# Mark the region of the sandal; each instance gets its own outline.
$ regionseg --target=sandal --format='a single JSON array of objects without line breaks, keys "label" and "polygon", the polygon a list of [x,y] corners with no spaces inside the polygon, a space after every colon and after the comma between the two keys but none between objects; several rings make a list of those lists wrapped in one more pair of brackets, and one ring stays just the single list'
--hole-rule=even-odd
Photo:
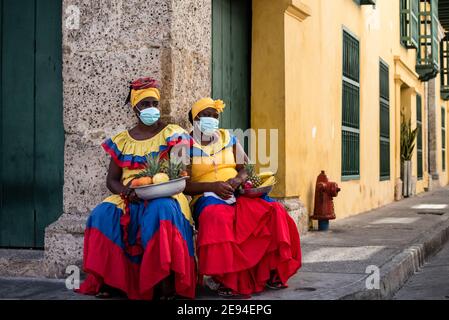
[{"label": "sandal", "polygon": [[111,287],[107,285],[103,285],[103,286],[100,290],[100,292],[95,295],[96,298],[103,299],[108,299],[120,297],[123,297],[123,293],[119,290],[115,288]]},{"label": "sandal", "polygon": [[248,299],[252,296],[249,295],[241,294],[231,289],[227,288],[223,286],[220,286],[217,290],[217,294],[222,297],[224,298],[233,299],[231,298],[238,299]]},{"label": "sandal", "polygon": [[268,283],[267,281],[266,287],[273,290],[279,290],[288,288],[288,285],[286,285],[279,281],[277,282],[273,282],[269,281]]},{"label": "sandal", "polygon": [[271,277],[271,279],[266,283],[266,287],[273,290],[279,290],[288,288],[288,285],[284,284],[279,278],[277,274],[276,274]]},{"label": "sandal", "polygon": [[108,299],[112,298],[112,296],[109,292],[105,291],[102,291],[100,292],[95,295],[96,298],[103,299]]},{"label": "sandal", "polygon": [[161,301],[169,301],[178,300],[178,296],[175,294],[171,295],[168,295],[162,296],[158,299]]}]

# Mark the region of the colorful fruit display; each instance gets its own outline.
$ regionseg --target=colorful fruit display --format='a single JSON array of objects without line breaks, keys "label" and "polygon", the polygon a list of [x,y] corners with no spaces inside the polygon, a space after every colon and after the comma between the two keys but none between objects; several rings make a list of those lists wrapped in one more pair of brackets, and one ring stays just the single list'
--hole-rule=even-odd
[{"label": "colorful fruit display", "polygon": [[244,183],[243,188],[245,190],[260,188],[265,187],[272,186],[276,183],[276,179],[273,172],[265,172],[257,174],[256,172],[255,165],[253,164],[245,164],[245,169],[248,175],[247,181]]},{"label": "colorful fruit display", "polygon": [[147,156],[146,159],[145,168],[138,174],[134,178],[131,183],[131,187],[133,188],[151,185],[155,185],[168,182],[172,180],[178,179],[184,177],[188,177],[188,173],[185,169],[182,161],[174,159],[166,160],[168,159],[161,160],[159,156]]}]

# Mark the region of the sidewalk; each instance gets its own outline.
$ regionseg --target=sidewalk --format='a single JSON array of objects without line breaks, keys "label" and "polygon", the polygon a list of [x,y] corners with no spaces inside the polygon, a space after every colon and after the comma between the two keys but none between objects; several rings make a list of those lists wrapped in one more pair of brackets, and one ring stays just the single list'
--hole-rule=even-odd
[{"label": "sidewalk", "polygon": [[[268,291],[253,296],[253,299],[279,299],[292,300],[315,299],[390,299],[403,285],[411,275],[422,267],[425,260],[436,253],[449,238],[449,188],[444,188],[422,194],[378,209],[349,218],[331,222],[330,232],[310,232],[302,238],[303,266],[296,276],[290,280],[288,289],[277,291]],[[89,297],[77,295],[65,289],[64,280],[28,279],[0,278],[0,299],[93,299]],[[368,290],[365,283],[370,274],[366,273],[367,266],[377,266],[380,270],[380,289]],[[205,288],[198,292],[198,299],[218,299],[217,295]]]},{"label": "sidewalk", "polygon": [[[449,238],[449,188],[444,188],[420,195],[359,215],[331,223],[330,231],[325,233],[317,232],[310,232],[302,238],[303,266],[300,271],[289,283],[290,288],[282,291],[272,291],[255,296],[255,299],[390,299],[416,271],[423,266],[425,259],[436,253]],[[370,264],[380,268],[380,290],[366,290],[367,268]],[[444,205],[443,209],[413,209],[413,207],[427,205]]]}]

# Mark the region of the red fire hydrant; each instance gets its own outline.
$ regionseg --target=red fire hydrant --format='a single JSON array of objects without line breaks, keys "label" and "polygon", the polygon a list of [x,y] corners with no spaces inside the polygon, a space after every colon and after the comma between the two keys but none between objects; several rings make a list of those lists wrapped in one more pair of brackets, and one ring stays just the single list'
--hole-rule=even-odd
[{"label": "red fire hydrant", "polygon": [[318,220],[319,227],[319,231],[324,231],[328,230],[329,226],[329,220],[336,219],[335,211],[334,209],[333,198],[336,197],[341,190],[336,182],[329,182],[329,181],[324,171],[321,171],[321,174],[318,176],[316,184],[315,196],[314,213],[311,219]]}]

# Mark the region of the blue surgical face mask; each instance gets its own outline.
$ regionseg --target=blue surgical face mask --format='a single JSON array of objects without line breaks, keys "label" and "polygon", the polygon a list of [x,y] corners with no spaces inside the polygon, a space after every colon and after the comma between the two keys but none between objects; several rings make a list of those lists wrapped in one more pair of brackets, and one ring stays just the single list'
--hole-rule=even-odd
[{"label": "blue surgical face mask", "polygon": [[149,107],[151,108],[147,108],[141,111],[139,117],[140,119],[145,125],[150,126],[156,123],[160,118],[160,110],[154,107]]},{"label": "blue surgical face mask", "polygon": [[202,133],[206,135],[211,135],[215,133],[219,128],[219,120],[215,118],[211,117],[201,117],[199,121],[199,128]]}]

